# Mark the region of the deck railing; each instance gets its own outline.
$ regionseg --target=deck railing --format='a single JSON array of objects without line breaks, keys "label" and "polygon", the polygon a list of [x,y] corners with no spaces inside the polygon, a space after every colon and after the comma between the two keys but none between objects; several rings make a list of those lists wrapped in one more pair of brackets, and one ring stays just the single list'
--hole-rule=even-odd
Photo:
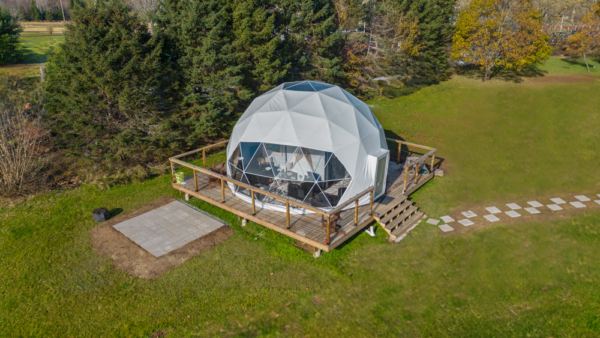
[{"label": "deck railing", "polygon": [[292,205],[312,211],[325,217],[327,222],[326,231],[326,244],[330,244],[331,218],[343,209],[353,203],[355,204],[354,225],[358,225],[358,209],[359,199],[370,193],[369,215],[373,215],[373,209],[374,187],[370,187],[327,212],[302,202],[295,201],[281,196],[276,195],[244,183],[240,182],[228,177],[194,165],[181,160],[181,158],[195,153],[202,152],[203,166],[206,167],[206,150],[220,146],[226,145],[229,141],[224,141],[169,158],[172,173],[172,180],[176,183],[175,174],[175,164],[191,169],[194,177],[194,191],[198,192],[198,188],[197,173],[199,172],[219,179],[221,183],[221,202],[225,204],[225,181],[250,191],[252,203],[252,216],[256,214],[255,194],[259,194],[276,199],[285,203],[286,207],[286,226],[289,230],[291,226],[290,217],[290,205]]},{"label": "deck railing", "polygon": [[422,149],[427,150],[427,152],[417,159],[409,163],[404,163],[404,181],[403,192],[405,192],[407,187],[407,179],[408,171],[411,167],[415,166],[415,183],[418,182],[419,172],[419,165],[427,160],[427,158],[431,157],[431,171],[434,171],[435,154],[438,149],[430,147],[417,144],[389,138],[385,138],[389,141],[394,142],[398,144],[398,148],[397,159],[396,163],[400,163],[401,148],[403,144],[404,145]]}]

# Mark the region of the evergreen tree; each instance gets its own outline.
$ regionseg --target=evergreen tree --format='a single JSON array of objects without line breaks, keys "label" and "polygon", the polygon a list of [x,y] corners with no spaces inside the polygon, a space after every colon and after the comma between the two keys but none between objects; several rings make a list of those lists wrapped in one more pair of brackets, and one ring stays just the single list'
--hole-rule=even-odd
[{"label": "evergreen tree", "polygon": [[16,18],[12,17],[8,11],[0,8],[0,65],[8,63],[16,62],[19,58],[21,54],[18,48],[18,44],[19,34],[23,31]]},{"label": "evergreen tree", "polygon": [[413,76],[438,80],[446,79],[448,75],[449,56],[454,28],[453,22],[455,15],[455,10],[456,0],[401,0],[400,5],[400,10],[406,13],[408,17],[418,22],[418,38],[416,43],[422,46],[418,55],[412,58],[409,70]]},{"label": "evergreen tree", "polygon": [[44,19],[44,17],[43,12],[39,10],[35,2],[35,0],[32,0],[30,5],[30,9],[31,15],[33,21],[40,21]]},{"label": "evergreen tree", "polygon": [[151,36],[146,25],[122,2],[118,0],[79,7],[73,11],[73,24],[67,25],[64,43],[60,45],[48,66],[48,78],[45,86],[48,100],[46,118],[57,133],[59,144],[77,156],[123,162],[130,160],[145,161],[166,156],[178,150],[177,135],[173,128],[170,107],[170,86],[172,79],[167,59],[162,50],[161,36]]}]

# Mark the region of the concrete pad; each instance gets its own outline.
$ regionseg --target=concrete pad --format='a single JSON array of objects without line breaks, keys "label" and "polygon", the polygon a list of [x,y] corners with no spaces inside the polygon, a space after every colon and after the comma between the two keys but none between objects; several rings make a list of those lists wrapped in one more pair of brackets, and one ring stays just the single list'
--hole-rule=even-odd
[{"label": "concrete pad", "polygon": [[453,228],[446,224],[443,224],[438,227],[444,232],[447,232],[454,231],[454,228]]},{"label": "concrete pad", "polygon": [[600,205],[600,200],[597,200],[593,201]]},{"label": "concrete pad", "polygon": [[484,218],[491,222],[496,222],[500,220],[497,216],[493,215],[485,215]]},{"label": "concrete pad", "polygon": [[546,206],[552,210],[552,211],[556,211],[563,210],[563,208],[555,204],[551,204]]},{"label": "concrete pad", "polygon": [[221,227],[225,224],[207,215],[180,201],[175,201],[166,205],[120,223],[113,226],[113,227],[131,240],[156,257],[159,257],[167,253],[185,245]]},{"label": "concrete pad", "polygon": [[486,210],[492,214],[496,214],[501,213],[501,209],[500,211],[497,207],[486,207]]},{"label": "concrete pad", "polygon": [[580,202],[570,202],[571,205],[577,208],[585,208],[586,206],[586,205]]},{"label": "concrete pad", "polygon": [[508,216],[513,217],[511,218],[521,217],[521,215],[515,211],[513,210],[505,212]]},{"label": "concrete pad", "polygon": [[535,208],[531,207],[529,208],[525,208],[525,210],[529,212],[531,214],[538,214],[541,212]]},{"label": "concrete pad", "polygon": [[465,226],[469,226],[474,224],[475,223],[468,219],[462,219],[464,220],[459,220],[458,222],[463,225]]},{"label": "concrete pad", "polygon": [[559,204],[566,204],[566,202],[560,198],[551,198],[551,201],[558,205]]},{"label": "concrete pad", "polygon": [[518,210],[522,208],[517,204],[515,203],[510,203],[505,205],[509,207],[509,208],[513,210]]},{"label": "concrete pad", "polygon": [[543,207],[543,204],[542,204],[537,201],[528,201],[530,202],[526,202],[532,207],[536,208],[540,208]]},{"label": "concrete pad", "polygon": [[431,219],[428,219],[426,223],[430,224],[435,225],[439,224],[440,220],[429,218]]},{"label": "concrete pad", "polygon": [[592,201],[589,198],[584,195],[579,195],[574,197],[576,198],[576,199],[582,202]]},{"label": "concrete pad", "polygon": [[462,212],[462,215],[468,218],[472,218],[477,216],[477,214],[475,214],[475,213],[471,211],[466,211],[468,212]]},{"label": "concrete pad", "polygon": [[443,221],[446,223],[450,223],[455,221],[452,217],[448,216],[442,216],[441,219]]}]

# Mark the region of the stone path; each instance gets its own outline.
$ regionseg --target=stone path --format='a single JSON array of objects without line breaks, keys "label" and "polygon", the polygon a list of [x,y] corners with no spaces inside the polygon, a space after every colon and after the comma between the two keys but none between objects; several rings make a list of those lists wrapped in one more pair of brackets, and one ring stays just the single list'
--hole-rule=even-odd
[{"label": "stone path", "polygon": [[[554,204],[548,204],[545,206],[553,212],[564,210],[564,208],[560,206],[560,204],[569,205],[578,209],[581,208],[585,208],[588,206],[583,202],[590,202],[589,205],[592,206],[594,202],[600,205],[600,194],[597,194],[598,199],[591,199],[584,195],[578,195],[574,196],[575,201],[568,202],[558,197],[549,199]],[[515,203],[507,203],[506,206],[509,210],[503,212],[498,208],[494,206],[484,208],[491,214],[487,215],[482,215],[484,219],[491,223],[500,221],[499,216],[503,213],[512,218],[522,217],[521,214],[515,211],[523,208]],[[537,201],[530,201],[526,203],[531,206],[523,209],[532,215],[542,214],[539,208],[541,208],[545,205]],[[465,219],[459,220],[457,221],[464,226],[470,226],[476,223],[471,219],[477,216],[472,210],[461,212]],[[441,220],[446,223],[438,226],[442,231],[447,232],[455,230],[447,224],[456,221],[448,215],[440,217]],[[439,224],[439,220],[431,218],[426,222],[435,225]]]},{"label": "stone path", "polygon": [[113,227],[157,258],[167,253],[185,245],[227,224],[200,211],[180,201],[175,201],[168,204],[148,212],[115,225]]}]

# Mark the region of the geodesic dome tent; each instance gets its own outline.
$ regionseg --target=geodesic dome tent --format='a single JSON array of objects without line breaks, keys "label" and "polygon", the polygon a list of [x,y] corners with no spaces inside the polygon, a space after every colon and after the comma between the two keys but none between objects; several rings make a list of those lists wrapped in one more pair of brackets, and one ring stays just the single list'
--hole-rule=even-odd
[{"label": "geodesic dome tent", "polygon": [[[325,210],[333,208],[375,185],[375,199],[385,191],[389,154],[383,129],[367,105],[340,87],[315,81],[284,83],[255,99],[236,123],[227,147],[228,177],[287,199],[292,199]],[[277,199],[258,194],[257,203],[270,210],[285,211],[285,203]],[[247,202],[251,202],[249,190],[228,183],[234,194]],[[360,205],[368,204],[370,199],[368,194],[359,201]],[[292,208],[291,213],[309,213],[304,209]]]}]

